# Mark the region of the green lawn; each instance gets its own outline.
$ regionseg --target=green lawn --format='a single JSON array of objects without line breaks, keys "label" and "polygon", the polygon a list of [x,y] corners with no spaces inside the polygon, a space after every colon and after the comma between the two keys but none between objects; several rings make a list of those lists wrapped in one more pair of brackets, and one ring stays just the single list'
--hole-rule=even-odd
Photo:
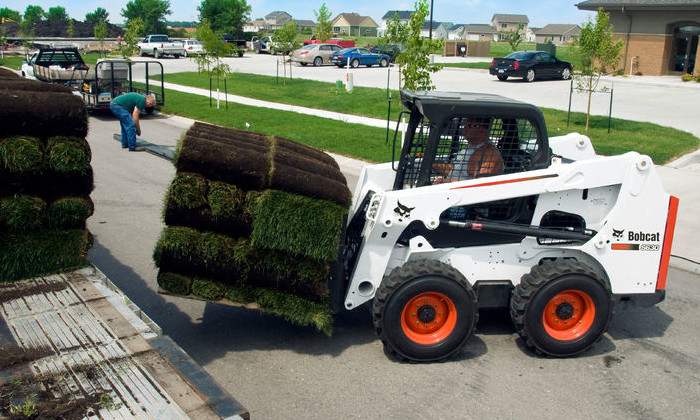
[{"label": "green lawn", "polygon": [[[386,137],[386,130],[355,125],[349,127],[344,123],[286,112],[267,110],[260,112],[260,108],[245,107],[245,116],[236,115],[239,111],[225,113],[218,121],[213,121],[207,98],[188,99],[180,93],[166,93],[166,105],[163,111],[221,124],[243,128],[246,121],[256,119],[250,130],[279,135],[333,152],[378,162],[390,160],[390,149],[383,147]],[[683,131],[654,124],[613,118],[611,134],[607,133],[608,118],[603,116],[592,116],[589,131],[585,132],[585,113],[572,113],[569,128],[565,111],[543,108],[550,136],[557,136],[572,132],[584,133],[589,136],[599,154],[612,155],[633,151],[651,156],[655,163],[664,163],[698,148],[700,139]],[[235,73],[229,75],[228,92],[257,99],[385,119],[387,114],[386,90],[377,88],[357,88],[350,95],[343,90],[336,90],[334,84],[307,80],[295,79],[285,85],[276,82],[275,77]],[[166,81],[190,86],[209,87],[208,79],[194,73],[166,74]],[[393,92],[391,128],[395,127],[395,123],[400,106],[398,95]]]}]

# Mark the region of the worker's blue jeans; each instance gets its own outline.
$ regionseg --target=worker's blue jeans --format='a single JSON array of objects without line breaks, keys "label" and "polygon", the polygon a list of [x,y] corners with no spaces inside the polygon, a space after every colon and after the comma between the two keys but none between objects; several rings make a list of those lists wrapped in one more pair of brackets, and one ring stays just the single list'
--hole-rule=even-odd
[{"label": "worker's blue jeans", "polygon": [[136,141],[136,129],[134,121],[130,113],[125,108],[111,102],[110,107],[111,112],[119,119],[121,128],[121,138],[122,148],[128,148],[131,150],[137,146]]}]

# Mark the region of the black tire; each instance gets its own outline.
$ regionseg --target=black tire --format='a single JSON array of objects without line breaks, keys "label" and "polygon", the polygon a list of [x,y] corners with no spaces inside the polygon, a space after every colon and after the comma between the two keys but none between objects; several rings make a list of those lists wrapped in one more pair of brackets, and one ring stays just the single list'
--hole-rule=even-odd
[{"label": "black tire", "polygon": [[526,74],[523,79],[528,82],[530,82],[534,81],[536,77],[536,73],[534,69],[530,68],[531,69],[528,69]]},{"label": "black tire", "polygon": [[304,67],[307,66],[308,63],[302,62],[299,63],[299,64]]},{"label": "black tire", "polygon": [[323,64],[323,60],[322,57],[315,57],[313,61],[313,66],[315,66],[317,67],[322,65]]},{"label": "black tire", "polygon": [[402,359],[419,362],[425,362],[442,360],[453,356],[462,348],[473,332],[478,318],[476,297],[472,288],[463,276],[454,268],[435,260],[425,260],[409,262],[395,269],[385,277],[375,295],[373,303],[373,319],[376,333],[382,341],[387,351]]},{"label": "black tire", "polygon": [[187,51],[183,51],[185,52],[183,53],[185,58],[188,58],[189,56],[188,52]]},{"label": "black tire", "polygon": [[159,59],[161,56],[161,54],[159,50],[155,49],[154,50],[154,57],[155,59]]},{"label": "black tire", "polygon": [[387,67],[388,65],[388,60],[384,58],[382,58],[379,62],[379,66],[382,67]]},{"label": "black tire", "polygon": [[506,75],[499,75],[497,76],[498,80],[502,81],[506,81],[508,78],[508,76]]},{"label": "black tire", "polygon": [[180,54],[174,54],[174,58],[177,59],[181,58],[180,57]]},{"label": "black tire", "polygon": [[350,67],[354,68],[358,68],[360,64],[360,63],[359,59],[353,59],[350,64]]},{"label": "black tire", "polygon": [[239,50],[237,54],[239,58],[240,57],[243,57],[244,53],[244,51],[243,50]]},{"label": "black tire", "polygon": [[144,49],[139,49],[139,56],[142,57],[146,55],[144,51],[142,50]]},{"label": "black tire", "polygon": [[558,357],[566,357],[576,355],[585,351],[602,338],[611,321],[614,301],[607,280],[586,265],[574,260],[557,259],[543,262],[521,278],[521,282],[514,290],[511,301],[511,318],[519,334],[527,345],[540,353]]},{"label": "black tire", "polygon": [[562,72],[561,76],[562,80],[569,80],[571,77],[571,68],[569,67],[565,67],[562,71]]}]

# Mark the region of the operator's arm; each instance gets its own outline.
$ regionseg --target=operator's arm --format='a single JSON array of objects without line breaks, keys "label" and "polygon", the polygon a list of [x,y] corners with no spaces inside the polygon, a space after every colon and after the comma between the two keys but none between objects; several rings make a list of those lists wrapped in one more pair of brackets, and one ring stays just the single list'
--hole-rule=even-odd
[{"label": "operator's arm", "polygon": [[468,165],[468,172],[469,178],[474,178],[486,175],[495,175],[502,174],[504,169],[503,161],[500,153],[496,147],[489,143],[487,145],[474,153],[470,159]]}]

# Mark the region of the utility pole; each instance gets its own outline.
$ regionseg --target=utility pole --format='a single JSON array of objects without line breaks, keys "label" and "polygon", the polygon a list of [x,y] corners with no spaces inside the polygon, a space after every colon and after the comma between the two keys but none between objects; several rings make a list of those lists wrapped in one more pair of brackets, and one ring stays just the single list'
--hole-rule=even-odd
[{"label": "utility pole", "polygon": [[429,31],[429,39],[432,40],[432,35],[433,17],[433,0],[431,0],[430,4],[430,8]]}]

